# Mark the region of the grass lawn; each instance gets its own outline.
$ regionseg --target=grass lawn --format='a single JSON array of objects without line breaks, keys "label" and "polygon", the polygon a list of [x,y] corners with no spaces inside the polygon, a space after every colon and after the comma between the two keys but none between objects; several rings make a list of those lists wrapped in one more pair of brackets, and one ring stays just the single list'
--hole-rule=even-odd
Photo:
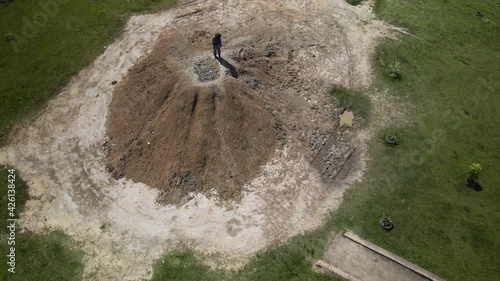
[{"label": "grass lawn", "polygon": [[40,280],[47,281],[71,281],[80,280],[83,272],[83,266],[82,259],[84,254],[81,250],[75,249],[69,237],[60,231],[55,231],[42,235],[30,233],[17,234],[15,248],[16,246],[16,268],[15,273],[8,272],[7,255],[11,246],[7,245],[5,235],[0,235],[2,242],[0,245],[0,250],[2,254],[2,261],[0,264],[0,280],[19,281],[24,281],[31,280],[36,281]]},{"label": "grass lawn", "polygon": [[[103,46],[110,44],[121,30],[130,14],[134,12],[167,6],[175,4],[176,0],[139,0],[129,1],[115,0],[93,1],[61,0],[14,0],[10,3],[0,5],[0,140],[0,145],[5,145],[9,132],[30,114],[35,114],[46,105],[47,101],[52,97],[68,82],[70,77],[94,60],[97,55],[101,54],[104,50]],[[55,3],[55,5],[49,5],[45,3]]]},{"label": "grass lawn", "polygon": [[[407,28],[416,37],[406,36],[399,40],[387,41],[379,47],[375,60],[377,77],[376,88],[389,90],[389,94],[400,97],[410,108],[403,127],[383,129],[372,141],[370,152],[372,160],[364,181],[346,194],[343,206],[335,217],[335,224],[352,229],[363,237],[424,267],[449,280],[498,280],[500,256],[500,158],[500,94],[500,1],[422,1],[378,0],[376,8],[377,15],[387,21]],[[475,161],[484,167],[479,179],[484,191],[476,192],[464,184],[469,165]],[[383,232],[378,225],[378,220],[384,215],[390,216],[395,224],[393,232]],[[394,61],[400,61],[402,80],[396,82],[387,76]],[[395,132],[401,141],[401,145],[389,147],[380,140],[382,136]],[[475,11],[480,11],[484,16],[476,16]]]},{"label": "grass lawn", "polygon": [[[94,60],[119,33],[131,13],[174,5],[176,0],[138,0],[130,1],[108,0],[104,1],[48,0],[37,1],[29,0],[22,1],[14,0],[10,3],[0,5],[0,146],[6,144],[7,137],[14,127],[42,109],[48,100],[52,97],[68,82],[70,77]],[[79,280],[83,271],[82,252],[74,248],[69,237],[60,232],[50,232],[43,235],[22,232],[17,228],[16,243],[16,274],[7,271],[7,255],[11,246],[7,244],[8,231],[6,227],[7,205],[7,168],[0,165],[0,218],[2,219],[0,235],[0,252],[3,257],[0,263],[0,280],[41,280],[68,281]],[[18,176],[16,182],[16,214],[21,211],[28,197],[27,186]]]},{"label": "grass lawn", "polygon": [[[10,223],[6,221],[9,218],[18,218],[19,213],[21,212],[28,198],[28,187],[24,181],[20,178],[18,172],[15,173],[16,177],[14,182],[15,188],[15,209],[8,210],[8,198],[7,193],[9,172],[5,166],[0,166],[0,211],[1,225],[0,238],[0,251],[2,258],[0,265],[0,280],[17,280],[21,281],[30,280],[39,280],[68,281],[79,280],[83,271],[83,263],[82,265],[83,252],[73,248],[70,237],[59,231],[51,232],[43,235],[39,235],[27,232],[21,233],[18,224],[16,227],[14,240],[7,240],[10,236],[10,231],[6,226]],[[8,271],[10,267],[7,263],[10,259],[6,256],[11,254],[10,247],[15,247],[15,274]],[[10,217],[10,211],[13,211],[14,217]]]},{"label": "grass lawn", "polygon": [[221,270],[211,270],[203,265],[201,261],[195,258],[190,250],[182,250],[168,254],[158,260],[154,272],[153,281],[172,280],[181,280],[185,281],[198,280],[217,281],[230,280],[253,281],[259,280],[314,281],[343,281],[340,277],[327,274],[315,273],[311,268],[313,262],[322,257],[329,234],[333,228],[333,224],[329,223],[325,227],[293,238],[285,244],[276,246],[261,252],[254,257],[245,267],[237,271],[229,272]]}]

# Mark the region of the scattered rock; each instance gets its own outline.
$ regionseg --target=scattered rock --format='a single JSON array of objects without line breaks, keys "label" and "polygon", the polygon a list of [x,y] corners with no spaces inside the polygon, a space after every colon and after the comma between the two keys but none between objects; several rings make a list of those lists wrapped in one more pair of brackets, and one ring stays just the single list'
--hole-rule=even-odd
[{"label": "scattered rock", "polygon": [[195,63],[194,67],[194,71],[197,76],[198,76],[198,80],[201,82],[206,82],[215,80],[220,77],[220,71],[219,73],[220,68],[219,64],[211,58],[203,58]]}]

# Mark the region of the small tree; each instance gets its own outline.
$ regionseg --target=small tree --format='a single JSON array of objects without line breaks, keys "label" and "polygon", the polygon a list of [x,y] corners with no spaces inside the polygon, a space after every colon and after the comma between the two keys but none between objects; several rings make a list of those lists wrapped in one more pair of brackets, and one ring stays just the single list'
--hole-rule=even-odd
[{"label": "small tree", "polygon": [[389,75],[392,79],[397,80],[401,80],[402,76],[401,74],[400,65],[399,61],[395,61],[390,65],[391,71],[390,69]]},{"label": "small tree", "polygon": [[469,166],[469,170],[466,181],[467,186],[474,188],[476,190],[481,190],[481,187],[477,181],[479,180],[480,171],[482,170],[482,166],[478,163],[473,163]]}]

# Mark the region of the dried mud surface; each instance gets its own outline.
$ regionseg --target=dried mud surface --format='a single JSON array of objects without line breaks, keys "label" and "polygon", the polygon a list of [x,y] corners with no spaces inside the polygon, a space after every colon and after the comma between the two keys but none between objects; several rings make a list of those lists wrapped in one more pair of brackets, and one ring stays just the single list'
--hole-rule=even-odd
[{"label": "dried mud surface", "polygon": [[[93,63],[76,75],[38,117],[13,137],[10,146],[0,149],[0,162],[17,167],[30,186],[31,197],[19,222],[24,229],[39,232],[59,228],[73,237],[85,252],[84,280],[137,280],[150,278],[154,261],[180,244],[194,248],[198,254],[209,256],[205,261],[211,265],[232,268],[240,267],[259,250],[309,229],[321,226],[329,211],[337,208],[348,185],[362,176],[366,158],[366,142],[374,127],[358,128],[356,118],[352,128],[338,126],[339,112],[326,92],[335,84],[362,89],[369,87],[372,75],[371,57],[379,39],[393,34],[391,29],[372,15],[372,0],[354,8],[341,0],[303,0],[269,1],[210,0],[206,1],[182,1],[177,8],[162,13],[132,16],[121,36]],[[167,180],[189,186],[192,179],[197,187],[178,194],[151,187]],[[212,62],[211,35],[217,31],[223,34],[223,60]],[[367,92],[377,106],[372,125],[385,122],[377,108],[392,109],[383,96]],[[234,180],[213,197],[209,185],[232,175]],[[166,162],[171,168],[167,172],[156,170]],[[160,198],[178,198],[171,201],[156,202]],[[200,81],[200,68],[208,76]],[[237,201],[223,200],[226,193]],[[207,179],[206,174],[216,175],[217,179]],[[123,164],[122,157],[130,157]]]}]

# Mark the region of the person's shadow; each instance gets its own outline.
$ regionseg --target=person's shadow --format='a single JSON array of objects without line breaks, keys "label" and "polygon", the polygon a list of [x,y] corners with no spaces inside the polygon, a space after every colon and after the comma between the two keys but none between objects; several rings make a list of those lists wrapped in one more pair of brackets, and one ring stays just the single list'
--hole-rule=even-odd
[{"label": "person's shadow", "polygon": [[218,57],[217,59],[221,65],[228,69],[229,70],[232,77],[234,78],[238,78],[238,73],[235,67],[232,65],[227,61],[222,58]]}]

